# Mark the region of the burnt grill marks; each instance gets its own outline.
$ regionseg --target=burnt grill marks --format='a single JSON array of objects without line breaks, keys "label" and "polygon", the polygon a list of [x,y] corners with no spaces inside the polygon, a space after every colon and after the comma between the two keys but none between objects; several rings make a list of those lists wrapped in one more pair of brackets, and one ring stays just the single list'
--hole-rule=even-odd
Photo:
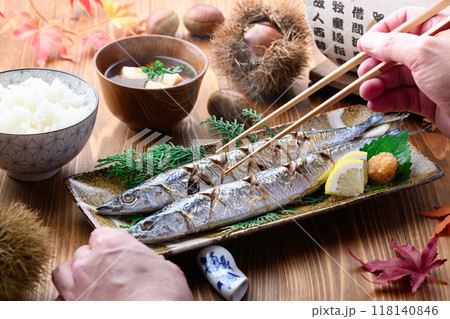
[{"label": "burnt grill marks", "polygon": [[262,199],[265,200],[269,197],[269,195],[267,191],[262,187],[259,184],[256,177],[254,176],[249,176],[242,181],[246,182],[250,184],[250,189],[249,196],[253,196],[254,193],[256,189],[260,190],[263,194]]},{"label": "burnt grill marks", "polygon": [[245,147],[238,147],[237,149],[245,154],[246,156],[250,154],[250,152],[247,146]]},{"label": "burnt grill marks", "polygon": [[308,143],[307,146],[312,144],[310,137],[304,132],[302,131],[295,133],[295,137],[297,146],[297,152],[300,153],[301,151],[305,146],[305,145],[303,144]]},{"label": "burnt grill marks", "polygon": [[187,191],[187,195],[192,195],[198,193],[200,190],[200,185],[199,178],[194,176],[195,177],[189,178],[188,183]]},{"label": "burnt grill marks", "polygon": [[305,162],[303,160],[302,163],[298,164],[299,163],[295,162],[296,163],[296,167],[295,169],[296,173],[302,175],[308,182],[309,183],[311,184],[312,182],[307,176],[307,174],[305,174],[304,168],[303,166]]},{"label": "burnt grill marks", "polygon": [[272,159],[274,164],[278,162],[276,161],[281,158],[281,147],[278,143],[274,145],[273,144],[272,151]]},{"label": "burnt grill marks", "polygon": [[328,162],[332,164],[333,165],[335,165],[335,163],[333,159],[332,159],[330,155],[324,152],[318,152],[317,154],[321,156],[324,161],[324,162]]},{"label": "burnt grill marks", "polygon": [[213,184],[208,177],[199,170],[198,164],[195,163],[192,168],[190,167],[183,167],[190,175],[188,180],[187,191],[187,195],[192,195],[198,193],[200,190],[200,182],[202,181],[209,186],[213,186]]},{"label": "burnt grill marks", "polygon": [[288,170],[289,182],[290,186],[292,187],[293,184],[297,173],[297,163],[294,161],[292,161],[285,165],[282,165]]},{"label": "burnt grill marks", "polygon": [[[220,184],[222,184],[224,179],[225,173],[225,172],[228,168],[229,159],[228,158],[227,153],[223,153],[222,159],[218,160],[217,160],[213,158],[208,158],[210,161],[219,167],[221,171]],[[228,175],[232,177],[235,181],[236,179],[232,172],[229,172]]]},{"label": "burnt grill marks", "polygon": [[210,212],[208,217],[208,221],[211,220],[212,217],[214,213],[215,213],[214,208],[217,204],[217,203],[221,203],[224,207],[226,207],[226,203],[225,203],[219,198],[220,194],[220,190],[218,187],[214,187],[212,191],[213,192],[203,193],[199,193],[199,195],[201,195],[209,197],[211,200]]},{"label": "burnt grill marks", "polygon": [[[261,170],[265,169],[260,167],[262,166],[255,162],[253,158],[249,158],[247,161],[247,174],[250,175],[253,167],[257,168],[256,167]],[[239,147],[238,150],[243,152],[246,157],[254,151],[254,149],[253,145],[249,144],[249,145],[243,147]]]},{"label": "burnt grill marks", "polygon": [[213,210],[214,206],[216,206],[219,201],[223,206],[226,206],[226,204],[222,201],[219,199],[220,194],[220,190],[218,187],[214,187],[211,193],[205,193],[201,194],[211,198],[211,211]]},{"label": "burnt grill marks", "polygon": [[297,145],[300,149],[301,145],[305,142],[305,140],[309,138],[306,135],[303,131],[300,131],[296,133],[293,133],[294,136],[297,141]]},{"label": "burnt grill marks", "polygon": [[164,192],[172,199],[174,200],[174,196],[173,192],[174,188],[172,187],[161,184],[157,184],[153,186],[159,187],[163,192]]},{"label": "burnt grill marks", "polygon": [[191,215],[181,210],[177,211],[183,218],[186,222],[189,230],[194,230],[194,232],[196,228],[195,225],[192,220]]},{"label": "burnt grill marks", "polygon": [[[276,163],[278,162],[280,164],[284,163],[288,161],[292,161],[293,160],[288,151],[288,147],[286,144],[284,147],[278,143],[273,146],[273,153],[272,151],[273,157],[273,162]],[[287,156],[286,160],[282,160],[283,152]]]}]

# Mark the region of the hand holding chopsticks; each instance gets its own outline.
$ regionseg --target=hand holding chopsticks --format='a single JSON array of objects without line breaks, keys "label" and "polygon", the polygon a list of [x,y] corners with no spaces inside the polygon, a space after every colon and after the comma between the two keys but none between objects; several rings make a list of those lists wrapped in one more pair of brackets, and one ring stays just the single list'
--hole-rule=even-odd
[{"label": "hand holding chopsticks", "polygon": [[[244,162],[250,157],[269,146],[275,140],[283,137],[288,134],[308,120],[317,115],[323,112],[340,100],[356,90],[366,80],[376,77],[396,64],[392,62],[382,62],[374,68],[352,83],[335,95],[298,120],[238,163],[226,171],[226,173],[230,171]],[[368,57],[366,53],[362,52],[343,65],[334,72],[295,98],[284,105],[262,121],[258,123],[217,151],[219,151],[243,137],[247,135],[254,130],[264,124],[270,119],[280,114],[333,80],[355,66]],[[421,15],[413,20],[407,22],[395,29],[394,32],[408,32],[421,24],[450,5],[450,0],[440,1]],[[435,26],[422,36],[428,36],[433,35],[440,31],[449,22],[447,18],[439,24]]]}]

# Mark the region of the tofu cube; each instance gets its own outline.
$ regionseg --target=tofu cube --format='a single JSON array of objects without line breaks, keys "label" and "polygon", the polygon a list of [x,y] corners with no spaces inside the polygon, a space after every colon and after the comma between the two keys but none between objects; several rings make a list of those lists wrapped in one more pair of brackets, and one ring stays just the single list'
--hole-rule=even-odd
[{"label": "tofu cube", "polygon": [[161,82],[166,85],[169,86],[173,86],[179,83],[184,80],[178,73],[170,74],[165,73],[162,76]]},{"label": "tofu cube", "polygon": [[120,76],[124,78],[133,79],[144,79],[148,77],[146,73],[144,73],[140,67],[132,67],[124,66],[121,70],[120,72]]},{"label": "tofu cube", "polygon": [[150,79],[146,82],[145,87],[147,89],[156,89],[167,88],[170,87],[161,82],[152,80],[153,79]]}]

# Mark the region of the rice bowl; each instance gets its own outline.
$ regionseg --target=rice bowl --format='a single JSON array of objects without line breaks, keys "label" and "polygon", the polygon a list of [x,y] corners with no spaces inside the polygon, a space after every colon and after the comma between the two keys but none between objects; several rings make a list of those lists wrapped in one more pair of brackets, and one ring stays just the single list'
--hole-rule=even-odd
[{"label": "rice bowl", "polygon": [[[42,68],[23,68],[0,72],[0,84],[4,90],[21,84],[30,78],[40,78],[50,86],[57,78],[56,85],[59,86],[58,81],[68,87],[74,94],[84,97],[85,101],[84,106],[81,99],[76,103],[78,107],[86,107],[87,111],[82,114],[81,109],[67,110],[58,115],[53,114],[56,106],[47,105],[34,108],[32,104],[38,102],[36,96],[42,92],[25,95],[23,102],[15,106],[25,114],[41,114],[34,122],[29,118],[17,116],[14,120],[12,115],[1,115],[0,134],[0,168],[6,171],[10,177],[23,181],[37,181],[49,178],[57,173],[61,167],[77,156],[87,142],[92,132],[95,122],[99,103],[98,95],[93,86],[83,79],[73,74],[57,70]],[[79,112],[80,117],[72,118],[72,124],[61,118]],[[18,132],[16,128],[7,123],[16,121],[23,131]],[[15,133],[4,132],[16,129]],[[19,100],[21,98],[13,94],[14,98]],[[49,118],[44,118],[43,114],[47,114]],[[28,133],[22,133],[28,129]]]}]

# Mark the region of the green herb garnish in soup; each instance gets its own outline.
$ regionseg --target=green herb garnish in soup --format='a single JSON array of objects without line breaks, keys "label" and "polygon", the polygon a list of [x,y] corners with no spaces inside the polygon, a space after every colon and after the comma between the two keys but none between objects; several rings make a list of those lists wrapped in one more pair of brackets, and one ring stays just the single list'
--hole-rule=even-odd
[{"label": "green herb garnish in soup", "polygon": [[[192,79],[196,76],[194,69],[187,63],[181,60],[175,58],[159,56],[147,57],[129,58],[121,60],[111,65],[105,72],[105,76],[120,84],[141,88],[155,89],[160,88],[168,88]],[[135,66],[137,64],[142,66]]]}]

